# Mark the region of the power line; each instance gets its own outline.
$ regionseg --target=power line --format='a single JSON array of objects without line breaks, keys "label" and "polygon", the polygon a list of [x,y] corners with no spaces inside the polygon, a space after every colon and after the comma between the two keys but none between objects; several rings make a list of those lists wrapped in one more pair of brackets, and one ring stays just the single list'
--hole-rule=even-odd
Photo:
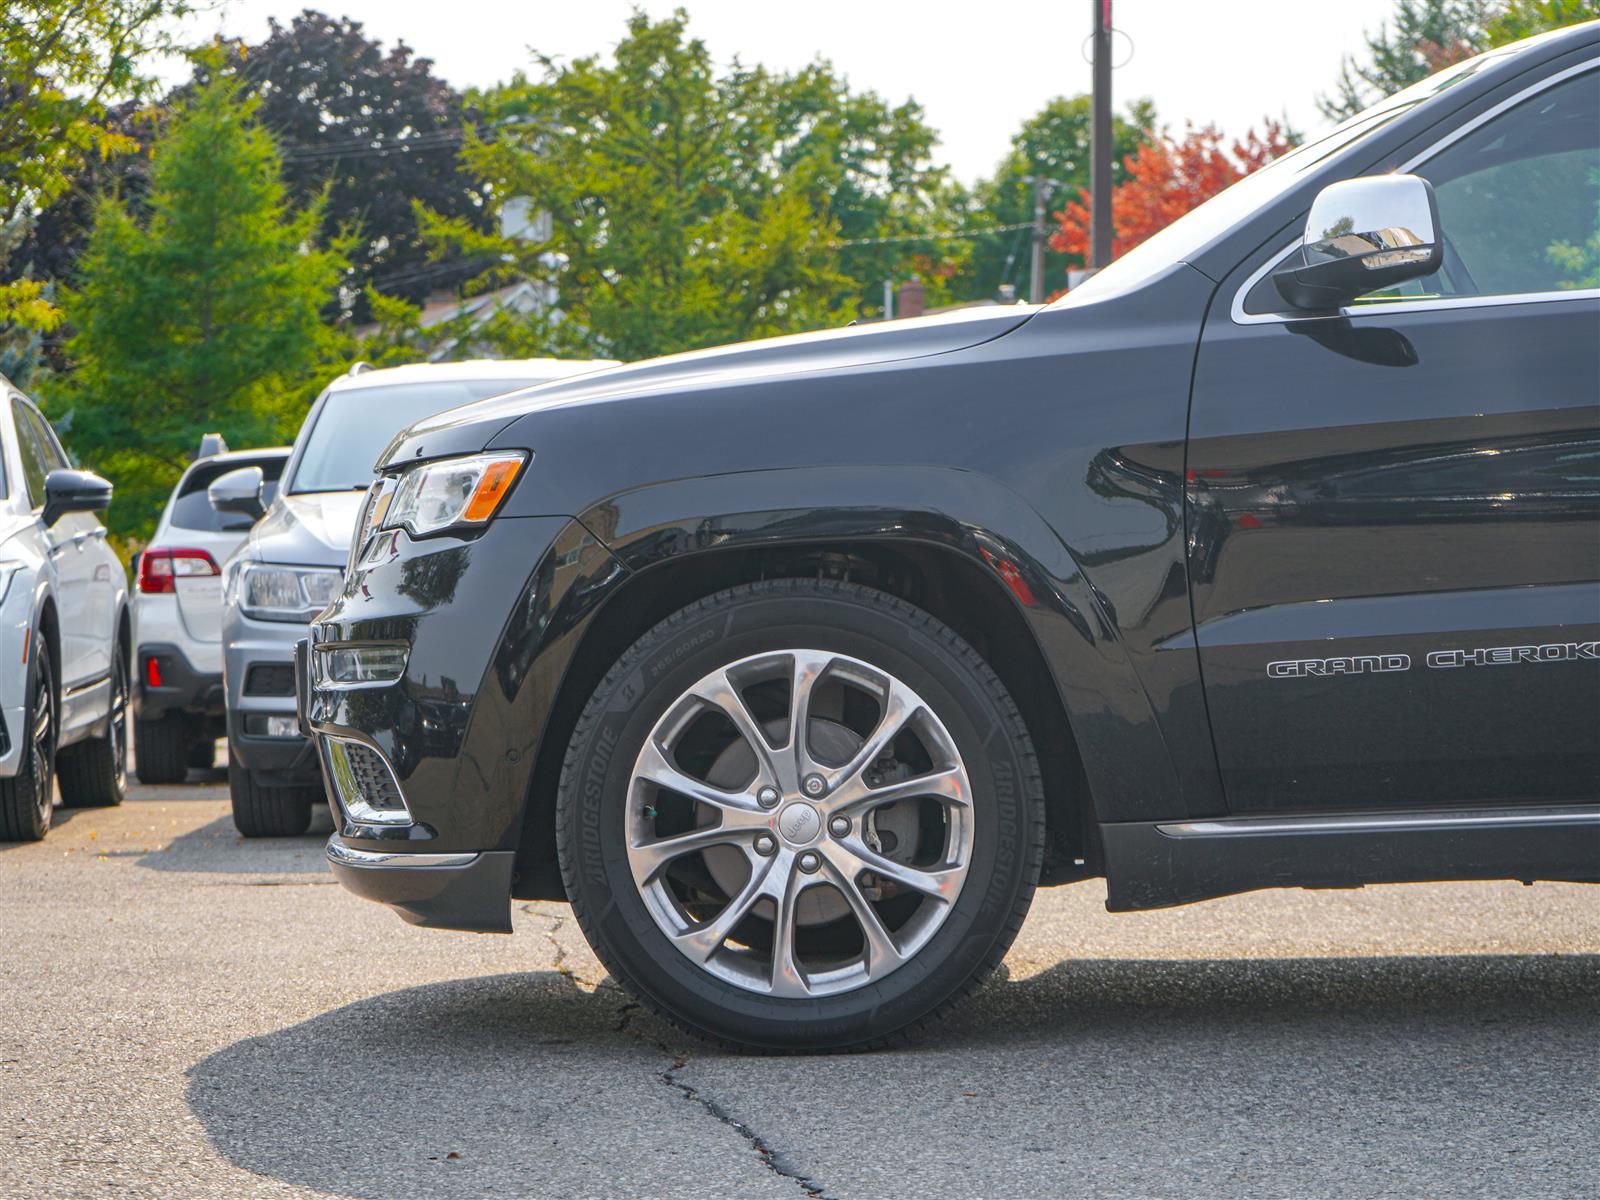
[{"label": "power line", "polygon": [[987,226],[966,230],[957,230],[878,237],[834,240],[823,245],[828,248],[861,245],[873,245],[915,241],[928,241],[962,239],[985,236],[991,234],[1011,232],[1032,227],[1032,221],[1013,224]]},{"label": "power line", "polygon": [[461,144],[465,139],[465,130],[436,130],[422,133],[387,143],[377,142],[372,138],[356,138],[326,143],[287,143],[280,152],[284,160],[294,162],[320,161],[344,158],[379,157],[442,149]]}]

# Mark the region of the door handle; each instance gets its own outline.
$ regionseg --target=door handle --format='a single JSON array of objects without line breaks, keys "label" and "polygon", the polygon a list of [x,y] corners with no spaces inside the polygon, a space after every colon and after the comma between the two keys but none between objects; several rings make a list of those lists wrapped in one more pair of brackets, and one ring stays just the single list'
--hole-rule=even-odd
[{"label": "door handle", "polygon": [[73,535],[72,542],[80,551],[86,542],[90,535],[87,531],[82,531]]}]

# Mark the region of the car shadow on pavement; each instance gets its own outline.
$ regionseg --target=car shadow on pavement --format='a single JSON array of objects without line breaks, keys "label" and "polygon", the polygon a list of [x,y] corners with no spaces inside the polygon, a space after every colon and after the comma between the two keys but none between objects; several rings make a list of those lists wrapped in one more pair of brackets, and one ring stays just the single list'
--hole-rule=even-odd
[{"label": "car shadow on pavement", "polygon": [[[663,1193],[738,1194],[733,1180],[639,1179],[627,1173],[649,1157],[690,1170],[694,1145],[737,1133],[771,1170],[816,1187],[813,1195],[1011,1193],[982,1162],[1021,1170],[1025,1194],[1194,1194],[1205,1189],[1173,1186],[1187,1168],[1218,1167],[1241,1188],[1251,1179],[1276,1194],[1337,1194],[1340,1179],[1368,1170],[1408,1195],[1432,1180],[1432,1194],[1531,1194],[1515,1171],[1534,1170],[1559,1193],[1597,1165],[1582,1106],[1557,1100],[1589,1094],[1600,1000],[1600,954],[1219,960],[1069,960],[1022,980],[994,979],[949,1019],[902,1048],[873,1054],[761,1059],[721,1053],[645,1015],[608,981],[588,992],[563,973],[539,972],[436,983],[373,997],[220,1050],[189,1070],[188,1103],[219,1151],[238,1167],[295,1185],[362,1197]],[[1296,1164],[1299,1190],[1257,1170],[1274,1156]],[[1096,1169],[1123,1186],[1101,1193],[1084,1183]],[[890,1150],[921,1146],[931,1155],[924,1168]],[[1451,1182],[1500,1179],[1485,1192]]]},{"label": "car shadow on pavement", "polygon": [[136,865],[157,871],[235,874],[329,874],[323,852],[332,821],[324,808],[315,810],[310,833],[300,837],[245,839],[238,833],[231,816],[221,817],[173,839],[165,848],[148,851],[135,860]]}]

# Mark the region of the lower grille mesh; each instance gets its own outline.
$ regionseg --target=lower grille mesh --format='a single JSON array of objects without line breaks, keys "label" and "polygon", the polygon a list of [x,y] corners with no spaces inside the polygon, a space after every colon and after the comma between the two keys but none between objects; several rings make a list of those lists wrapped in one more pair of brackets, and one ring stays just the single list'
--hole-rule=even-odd
[{"label": "lower grille mesh", "polygon": [[376,820],[392,823],[410,821],[409,813],[392,771],[382,755],[365,745],[340,739],[329,739],[327,747],[330,771],[339,801],[348,816],[355,820]]},{"label": "lower grille mesh", "polygon": [[255,696],[293,696],[295,691],[293,667],[289,664],[254,664],[249,667],[245,679],[244,694]]}]

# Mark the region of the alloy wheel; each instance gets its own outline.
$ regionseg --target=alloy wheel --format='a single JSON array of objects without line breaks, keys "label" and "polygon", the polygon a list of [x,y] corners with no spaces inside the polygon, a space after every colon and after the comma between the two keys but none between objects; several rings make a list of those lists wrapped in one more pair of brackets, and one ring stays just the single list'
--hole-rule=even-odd
[{"label": "alloy wheel", "polygon": [[842,993],[876,982],[913,958],[943,924],[961,891],[972,857],[974,825],[970,781],[953,738],[930,706],[905,683],[879,667],[846,655],[811,649],[788,649],[746,658],[709,673],[684,692],[656,722],[634,765],[628,799],[628,860],[635,884],[656,926],[681,953],[712,975],[753,992],[792,999]]}]

